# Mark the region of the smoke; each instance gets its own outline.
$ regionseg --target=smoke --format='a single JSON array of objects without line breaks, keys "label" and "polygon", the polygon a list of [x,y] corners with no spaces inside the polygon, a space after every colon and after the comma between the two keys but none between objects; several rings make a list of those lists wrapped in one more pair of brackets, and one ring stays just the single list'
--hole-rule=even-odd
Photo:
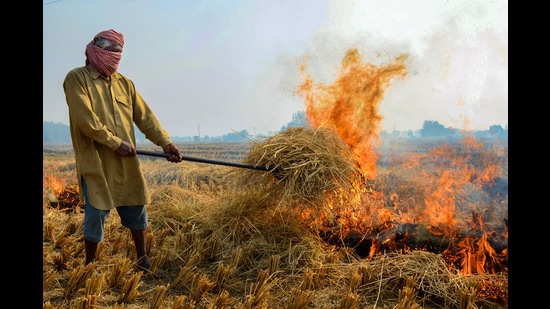
[{"label": "smoke", "polygon": [[386,64],[401,54],[409,54],[406,65],[410,74],[406,80],[395,80],[389,88],[381,105],[381,111],[384,117],[382,128],[388,131],[397,130],[420,129],[425,120],[435,120],[447,126],[471,130],[485,130],[494,124],[507,125],[508,88],[507,69],[508,60],[507,43],[507,4],[502,1],[483,3],[476,1],[463,1],[456,3],[433,1],[412,2],[408,1],[364,1],[346,0],[329,2],[329,21],[311,40],[308,49],[308,71],[317,82],[332,83],[337,73],[336,68],[348,49],[357,48],[366,62],[378,65]]}]

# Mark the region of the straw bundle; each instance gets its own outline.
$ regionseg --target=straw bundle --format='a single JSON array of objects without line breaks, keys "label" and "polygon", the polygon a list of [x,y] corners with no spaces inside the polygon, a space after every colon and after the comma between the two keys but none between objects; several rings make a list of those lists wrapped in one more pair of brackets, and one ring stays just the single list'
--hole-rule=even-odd
[{"label": "straw bundle", "polygon": [[356,161],[352,159],[351,152],[335,131],[327,128],[319,128],[293,127],[263,140],[253,142],[244,161],[248,164],[270,167],[271,173],[245,172],[240,182],[243,188],[265,188],[265,197],[279,203],[298,202],[316,205],[323,204],[326,200],[327,195],[350,186],[352,178],[361,176]]}]

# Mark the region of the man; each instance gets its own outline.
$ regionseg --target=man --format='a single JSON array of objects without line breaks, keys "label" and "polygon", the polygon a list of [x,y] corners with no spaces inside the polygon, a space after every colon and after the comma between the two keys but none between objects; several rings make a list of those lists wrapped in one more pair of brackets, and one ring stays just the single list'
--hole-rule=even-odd
[{"label": "man", "polygon": [[85,51],[85,66],[73,69],[67,73],[63,86],[69,111],[71,137],[74,151],[81,198],[85,203],[84,225],[83,230],[85,249],[85,264],[95,260],[98,243],[103,240],[105,221],[111,210],[115,209],[120,217],[122,225],[130,229],[137,255],[137,266],[139,270],[149,271],[151,264],[146,252],[146,231],[148,224],[146,204],[150,203],[150,198],[146,183],[136,154],[134,124],[152,142],[163,149],[164,153],[174,154],[166,160],[174,163],[182,161],[182,155],[177,146],[172,143],[167,132],[163,129],[153,112],[136,90],[133,81],[117,72],[122,55],[124,39],[122,34],[110,29],[99,33],[87,45]]}]

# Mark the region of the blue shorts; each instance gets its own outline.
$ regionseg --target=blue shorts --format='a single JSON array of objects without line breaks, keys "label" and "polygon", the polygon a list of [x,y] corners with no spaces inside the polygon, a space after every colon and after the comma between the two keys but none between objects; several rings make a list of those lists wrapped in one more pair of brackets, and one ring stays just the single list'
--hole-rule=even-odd
[{"label": "blue shorts", "polygon": [[[87,187],[83,178],[82,180],[83,193],[85,198],[85,211],[84,218],[83,235],[86,240],[97,242],[101,242],[104,237],[104,227],[106,219],[110,213],[110,210],[101,210],[92,206],[88,198],[87,191]],[[140,205],[136,206],[123,206],[115,207],[121,220],[122,225],[132,230],[142,230],[148,228],[148,219],[147,210],[144,205]]]}]

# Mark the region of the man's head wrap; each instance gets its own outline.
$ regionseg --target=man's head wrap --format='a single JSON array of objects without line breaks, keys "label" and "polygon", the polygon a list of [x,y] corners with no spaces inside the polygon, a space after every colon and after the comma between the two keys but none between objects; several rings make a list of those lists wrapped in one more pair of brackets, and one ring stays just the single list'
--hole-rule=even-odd
[{"label": "man's head wrap", "polygon": [[[87,58],[87,62],[89,61],[101,74],[108,77],[117,71],[119,63],[122,57],[122,52],[114,52],[103,49],[101,47],[94,45],[94,39],[87,44],[85,51],[85,54]],[[123,48],[124,42],[124,38],[122,34],[117,32],[113,29],[109,29],[98,33],[95,37],[101,37],[121,45]]]}]

